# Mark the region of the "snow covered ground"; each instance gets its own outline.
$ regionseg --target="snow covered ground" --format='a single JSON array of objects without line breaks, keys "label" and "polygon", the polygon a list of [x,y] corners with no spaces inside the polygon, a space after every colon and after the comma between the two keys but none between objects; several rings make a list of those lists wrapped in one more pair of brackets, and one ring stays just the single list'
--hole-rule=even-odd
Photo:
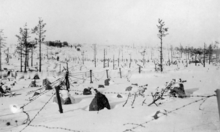
[{"label": "snow covered ground", "polygon": [[[190,64],[187,68],[180,64],[179,69],[174,65],[165,67],[165,71],[162,73],[154,71],[154,63],[150,62],[146,64],[141,73],[138,73],[138,66],[133,63],[131,68],[127,67],[122,67],[122,79],[120,77],[118,68],[112,70],[112,63],[110,63],[110,67],[103,69],[103,63],[98,62],[98,66],[94,69],[94,63],[86,60],[84,66],[81,61],[70,61],[68,65],[70,69],[70,94],[75,100],[75,104],[63,105],[63,113],[60,114],[57,103],[53,102],[54,94],[54,90],[47,91],[41,95],[33,97],[32,101],[28,100],[33,96],[34,92],[29,91],[44,92],[44,88],[38,91],[41,87],[28,87],[31,82],[33,77],[37,73],[27,73],[29,74],[18,73],[18,77],[14,80],[18,83],[13,86],[12,91],[19,95],[8,97],[0,97],[0,131],[3,132],[37,132],[41,131],[54,132],[68,131],[85,132],[121,132],[125,131],[144,132],[188,132],[192,131],[201,132],[219,132],[220,130],[218,109],[216,95],[206,99],[204,96],[215,95],[215,90],[220,88],[220,72],[219,67],[212,64],[206,64],[206,68],[201,65],[196,67],[195,64]],[[165,83],[178,78],[188,81],[184,85],[186,93],[192,97],[182,98],[165,97],[158,106],[154,105],[148,106],[152,101],[151,93],[156,91],[157,88],[165,88]],[[61,63],[54,60],[45,60],[43,64],[43,72],[39,74],[41,80],[37,80],[37,85],[42,85],[42,80],[47,77],[52,83],[60,78],[64,78],[64,73],[58,74],[59,71],[66,67],[66,63]],[[99,111],[89,111],[89,106],[95,94],[94,92],[90,95],[82,95],[83,89],[89,87],[96,88],[108,98],[111,108],[110,110],[106,109]],[[133,103],[134,96],[129,98],[126,88],[134,83],[141,85],[149,84],[145,93],[145,97],[138,96]],[[72,58],[77,56],[81,58],[81,54],[74,49],[69,48],[61,49],[57,49],[51,52],[58,52],[61,57],[61,61]],[[29,115],[31,120],[30,124],[22,124],[27,118],[26,113],[12,113],[9,106],[15,104],[22,106],[28,104],[23,108]],[[100,84],[104,85],[104,81],[107,77],[106,72],[107,68],[112,81],[114,82],[104,88],[97,88]],[[14,58],[14,62],[9,65],[13,69],[19,70],[19,60]],[[93,70],[93,84],[90,83],[89,70]],[[88,48],[87,57],[93,58],[93,51]],[[134,87],[129,93],[134,93],[138,89]],[[107,55],[112,58],[113,52],[109,51]],[[152,117],[159,111],[158,118]],[[133,59],[139,55],[133,52]],[[102,51],[100,49],[99,56],[101,60]],[[121,99],[116,96],[119,94],[123,97]],[[129,53],[130,49],[123,51]],[[2,80],[5,84],[9,82]],[[21,75],[25,78],[20,79]],[[128,97],[128,102],[125,103]],[[143,104],[144,99],[145,103]]]}]

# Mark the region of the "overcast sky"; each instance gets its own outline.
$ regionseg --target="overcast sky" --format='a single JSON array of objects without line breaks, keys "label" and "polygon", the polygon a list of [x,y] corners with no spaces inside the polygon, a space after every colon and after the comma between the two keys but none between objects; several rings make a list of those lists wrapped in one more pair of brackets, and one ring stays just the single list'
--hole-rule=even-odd
[{"label": "overcast sky", "polygon": [[[160,41],[157,37],[158,30],[156,26],[159,17],[164,20],[166,25],[169,29],[169,35],[164,38],[164,46],[172,45],[197,46],[202,46],[204,43],[209,44],[215,41],[220,41],[220,0],[0,0],[0,29],[4,29],[4,33],[7,38],[6,42],[9,44],[16,44],[17,42],[15,35],[19,33],[19,28],[24,26],[26,22],[29,28],[33,28],[38,22],[40,16],[46,24],[46,40],[55,40],[68,41],[69,43],[106,44],[127,44],[150,45],[159,45]],[[31,38],[35,38],[33,34]]]}]

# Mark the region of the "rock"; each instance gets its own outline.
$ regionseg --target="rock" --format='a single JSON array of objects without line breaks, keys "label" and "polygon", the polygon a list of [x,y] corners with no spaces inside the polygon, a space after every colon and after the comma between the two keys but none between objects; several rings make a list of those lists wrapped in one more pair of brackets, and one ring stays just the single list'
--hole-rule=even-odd
[{"label": "rock", "polygon": [[122,97],[119,93],[117,96],[118,98],[122,98]]},{"label": "rock", "polygon": [[96,94],[89,106],[89,111],[97,111],[101,110],[105,108],[110,109],[110,105],[107,98],[106,97],[106,96],[99,92],[95,89],[96,93]]},{"label": "rock", "polygon": [[132,90],[132,86],[128,86],[125,91],[131,91]]},{"label": "rock", "polygon": [[92,94],[91,89],[92,88],[85,88],[83,91],[83,95],[91,95]]},{"label": "rock", "polygon": [[98,85],[98,88],[105,88],[104,85]]}]

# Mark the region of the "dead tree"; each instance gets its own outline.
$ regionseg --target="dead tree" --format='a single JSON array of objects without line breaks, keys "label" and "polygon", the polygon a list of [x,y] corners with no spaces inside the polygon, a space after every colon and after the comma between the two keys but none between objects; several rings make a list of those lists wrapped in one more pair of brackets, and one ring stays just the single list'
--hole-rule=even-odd
[{"label": "dead tree", "polygon": [[6,37],[4,37],[3,30],[0,30],[0,71],[2,71],[2,50],[3,46],[5,46],[4,40],[5,42]]},{"label": "dead tree", "polygon": [[32,33],[36,33],[37,36],[38,34],[38,38],[35,39],[38,40],[39,46],[39,72],[41,72],[41,67],[42,63],[41,60],[42,62],[41,51],[41,44],[45,39],[46,36],[44,35],[46,31],[45,29],[44,31],[44,28],[46,24],[47,23],[43,23],[43,19],[42,21],[40,17],[39,20],[38,25],[33,28],[35,29],[32,29]]},{"label": "dead tree", "polygon": [[20,32],[19,35],[16,35],[17,39],[18,37],[19,45],[17,46],[17,50],[20,55],[21,62],[20,67],[21,65],[21,71],[22,73],[23,61],[23,56],[25,57],[24,60],[25,58],[24,65],[24,72],[27,72],[28,63],[29,59],[28,60],[30,51],[34,46],[36,44],[32,44],[31,41],[30,43],[28,39],[30,38],[27,26],[26,24],[24,28],[20,28]]},{"label": "dead tree", "polygon": [[204,44],[203,57],[203,65],[205,68],[205,52],[206,48],[205,50],[205,44]]},{"label": "dead tree", "polygon": [[105,55],[106,53],[104,48],[104,53],[103,64],[103,68],[105,68]]},{"label": "dead tree", "polygon": [[210,65],[211,61],[213,50],[211,43],[208,48],[209,58],[209,63]]},{"label": "dead tree", "polygon": [[163,59],[163,52],[162,47],[163,39],[161,39],[167,35],[169,34],[165,32],[169,31],[168,30],[168,28],[163,27],[165,26],[165,22],[164,24],[163,20],[159,19],[158,21],[159,25],[157,25],[157,26],[159,30],[159,34],[157,34],[159,39],[160,39],[161,43],[160,50],[160,65],[161,69],[160,67],[161,73],[163,71],[163,67],[162,63]]},{"label": "dead tree", "polygon": [[97,51],[96,44],[94,44],[94,62],[96,68],[96,59]]}]

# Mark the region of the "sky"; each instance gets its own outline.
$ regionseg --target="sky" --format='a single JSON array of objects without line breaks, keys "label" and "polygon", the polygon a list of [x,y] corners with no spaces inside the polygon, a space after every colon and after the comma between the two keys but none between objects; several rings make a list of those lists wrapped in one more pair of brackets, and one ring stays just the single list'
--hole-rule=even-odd
[{"label": "sky", "polygon": [[[202,46],[205,44],[210,44],[216,41],[220,41],[220,0],[0,0],[0,29],[4,29],[4,34],[7,38],[5,43],[10,44],[17,44],[17,39],[14,35],[19,34],[19,28],[24,26],[26,22],[29,29],[31,29],[37,25],[39,18],[43,19],[46,24],[45,28],[46,32],[46,41],[52,41],[56,40],[65,41],[72,43],[99,44],[110,45],[133,45],[160,46],[160,41],[157,36],[158,32],[157,26],[159,17],[165,22],[165,27],[169,28],[167,36],[163,38],[163,42],[164,46],[179,46],[180,44],[184,46]],[[34,39],[36,35],[32,34],[30,39]]]}]

